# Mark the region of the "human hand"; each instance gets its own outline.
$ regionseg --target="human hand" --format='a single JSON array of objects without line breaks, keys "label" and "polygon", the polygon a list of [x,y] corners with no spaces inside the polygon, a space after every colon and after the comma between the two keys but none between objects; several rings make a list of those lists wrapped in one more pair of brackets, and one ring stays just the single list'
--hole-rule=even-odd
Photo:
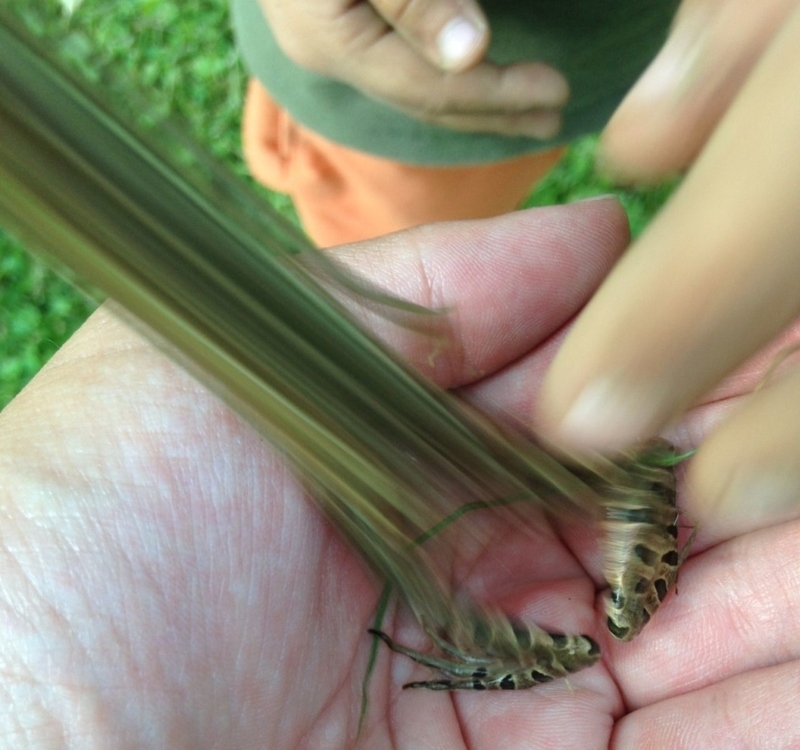
[{"label": "human hand", "polygon": [[[0,417],[0,493],[3,510],[0,547],[4,708],[0,713],[0,734],[8,746],[36,748],[54,745],[111,748],[253,747],[290,748],[351,747],[354,743],[360,696],[378,588],[357,559],[313,506],[279,455],[224,405],[108,311],[100,310]],[[405,296],[435,307],[456,308],[451,346],[444,349],[431,373],[443,385],[457,386],[490,377],[555,330],[588,298],[626,241],[624,217],[613,203],[599,202],[479,223],[426,228],[340,251],[343,257]],[[450,702],[406,694],[398,704],[402,666],[381,654],[363,745],[370,747],[408,746],[437,736],[445,746],[460,742],[459,721]],[[589,628],[594,587],[557,539],[549,540],[569,590],[577,590],[575,604],[566,603],[564,627]],[[409,359],[427,367],[428,349],[400,336],[392,341]],[[568,293],[554,282],[534,296],[528,292],[544,280],[569,282]]]},{"label": "human hand", "polygon": [[[634,644],[611,644],[604,633],[597,552],[580,529],[544,530],[533,556],[527,534],[507,533],[490,558],[481,561],[479,588],[489,591],[513,613],[550,627],[599,636],[605,654],[602,663],[570,678],[520,693],[446,695],[400,689],[401,683],[426,673],[406,659],[382,651],[372,682],[367,722],[359,739],[354,739],[377,589],[359,561],[312,505],[279,455],[222,403],[106,310],[100,310],[0,417],[0,491],[3,499],[0,598],[4,631],[0,643],[5,695],[0,731],[10,747],[78,746],[160,748],[470,747],[547,748],[731,747],[730,716],[742,715],[743,740],[793,737],[792,659],[796,658],[799,554],[797,521],[701,551],[716,541],[702,529],[697,552],[683,569],[679,596],[670,598]],[[453,311],[452,341],[431,366],[418,338],[392,329],[391,344],[442,384],[458,388],[485,407],[517,414],[529,409],[532,388],[561,339],[563,327],[606,274],[627,241],[622,214],[612,202],[596,201],[466,224],[425,227],[338,251],[341,258],[410,300]],[[400,614],[384,624],[401,642],[423,647],[418,628]],[[695,413],[690,433],[700,439],[713,408]],[[762,629],[764,611],[787,614],[766,637]]]},{"label": "human hand", "polygon": [[278,43],[289,58],[301,67],[342,81],[419,119],[457,130],[489,132],[546,139],[556,136],[561,124],[560,111],[569,96],[568,84],[561,74],[542,63],[530,62],[501,66],[482,60],[489,45],[489,25],[475,0],[417,0],[408,4],[389,0],[364,0],[354,3],[343,0],[306,0],[290,3],[273,0],[259,0]]},{"label": "human hand", "polygon": [[[800,342],[800,324],[790,325],[800,311],[800,211],[800,149],[796,146],[800,120],[800,4],[793,0],[759,2],[686,0],[670,40],[612,119],[601,142],[601,160],[606,168],[627,179],[649,179],[693,165],[682,186],[610,276],[580,318],[549,373],[540,404],[541,423],[560,443],[610,450],[655,433],[689,407],[704,400],[750,392],[779,351]],[[739,406],[733,417],[721,423],[700,448],[689,476],[694,515],[701,527],[729,536],[794,515],[800,491],[800,377],[794,372]],[[775,345],[712,395],[711,387],[781,333]]]}]

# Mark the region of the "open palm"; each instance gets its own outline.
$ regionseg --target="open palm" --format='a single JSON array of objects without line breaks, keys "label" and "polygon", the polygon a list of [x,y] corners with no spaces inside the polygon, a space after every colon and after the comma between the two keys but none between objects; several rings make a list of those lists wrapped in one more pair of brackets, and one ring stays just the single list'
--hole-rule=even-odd
[{"label": "open palm", "polygon": [[[796,684],[797,602],[797,527],[790,522],[733,539],[697,555],[687,563],[679,592],[633,645],[614,645],[604,635],[598,602],[597,551],[587,528],[543,532],[534,547],[523,533],[509,533],[477,563],[473,585],[517,615],[556,630],[588,633],[601,640],[605,659],[589,670],[531,691],[487,694],[401,691],[402,683],[428,674],[422,666],[382,649],[370,687],[369,713],[357,737],[359,707],[370,642],[365,630],[372,623],[380,586],[306,496],[283,459],[231,411],[107,310],[100,310],[0,418],[0,470],[2,474],[2,655],[6,696],[2,732],[10,746],[135,748],[497,748],[714,747],[714,740],[732,748],[730,717],[738,710],[767,732]],[[612,202],[596,202],[471,224],[426,228],[343,251],[342,256],[405,297],[453,310],[453,340],[432,367],[420,341],[395,330],[378,332],[444,386],[465,388],[478,402],[508,411],[526,404],[563,328],[600,282],[626,241],[623,217]],[[425,638],[401,607],[391,609],[384,626],[403,643],[425,649]],[[770,689],[777,707],[747,713],[748,703]],[[781,608],[765,638],[762,622]],[[700,544],[716,542],[712,528]]]}]

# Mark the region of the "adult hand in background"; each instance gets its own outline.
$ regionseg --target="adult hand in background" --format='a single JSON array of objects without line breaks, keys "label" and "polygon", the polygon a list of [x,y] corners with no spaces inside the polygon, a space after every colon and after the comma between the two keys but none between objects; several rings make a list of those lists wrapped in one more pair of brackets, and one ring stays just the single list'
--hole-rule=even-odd
[{"label": "adult hand in background", "polygon": [[482,60],[489,45],[489,27],[480,6],[473,0],[377,0],[353,2],[346,0],[259,0],[279,45],[290,59],[304,68],[342,81],[421,120],[457,130],[492,132],[546,139],[556,135],[561,125],[560,111],[569,96],[568,83],[561,74],[546,65],[534,62],[500,66]]},{"label": "adult hand in background", "polygon": [[[692,165],[686,178],[669,203],[621,261],[576,323],[547,377],[540,406],[541,423],[554,438],[564,444],[610,450],[653,434],[700,399],[720,398],[751,390],[777,352],[800,340],[800,326],[790,326],[800,311],[800,148],[800,4],[795,0],[685,0],[668,42],[614,116],[603,136],[600,158],[607,169],[628,180],[650,180]],[[796,373],[780,378],[742,405],[710,435],[695,458],[689,478],[693,512],[701,527],[717,536],[732,535],[795,513],[800,493],[800,376]],[[769,355],[709,396],[714,385],[780,334]]]}]

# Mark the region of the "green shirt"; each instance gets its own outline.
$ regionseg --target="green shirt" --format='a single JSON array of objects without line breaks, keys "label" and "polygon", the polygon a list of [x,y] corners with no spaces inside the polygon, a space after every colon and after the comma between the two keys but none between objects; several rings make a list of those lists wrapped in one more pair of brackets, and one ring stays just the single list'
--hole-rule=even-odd
[{"label": "green shirt", "polygon": [[570,82],[571,97],[564,111],[564,125],[557,138],[547,141],[482,133],[465,133],[417,121],[339,81],[304,70],[289,60],[280,50],[256,0],[232,0],[232,20],[242,55],[251,72],[296,121],[328,139],[352,148],[410,164],[451,165],[497,161],[549,148],[602,128],[619,102],[662,45],[680,0],[484,0],[482,6],[491,23],[492,43],[487,57],[500,65],[521,60],[540,60],[560,70]]}]

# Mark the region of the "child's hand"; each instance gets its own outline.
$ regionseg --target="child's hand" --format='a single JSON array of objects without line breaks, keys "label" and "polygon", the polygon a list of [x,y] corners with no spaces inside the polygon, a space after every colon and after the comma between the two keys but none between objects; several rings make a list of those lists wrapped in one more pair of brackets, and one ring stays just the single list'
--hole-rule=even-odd
[{"label": "child's hand", "polygon": [[[628,178],[649,179],[696,162],[676,195],[620,263],[581,316],[552,367],[544,389],[543,418],[562,442],[609,450],[654,433],[710,391],[725,376],[786,329],[800,311],[800,4],[797,0],[729,1],[686,0],[670,40],[612,119],[603,139],[605,165]],[[698,521],[724,526],[726,535],[776,520],[800,499],[800,377],[795,374],[751,399],[703,444],[690,474]],[[774,350],[744,377],[725,382],[724,396],[749,391],[778,352]],[[800,326],[794,325],[774,348],[779,350],[800,341]]]},{"label": "child's hand", "polygon": [[500,66],[482,60],[489,43],[489,27],[479,5],[471,0],[414,0],[404,3],[393,0],[350,1],[346,0],[259,0],[277,40],[289,58],[304,68],[345,82],[372,97],[383,100],[415,118],[458,130],[492,132],[546,139],[555,136],[561,125],[560,110],[569,98],[568,84],[562,75],[550,67],[534,62]]}]

